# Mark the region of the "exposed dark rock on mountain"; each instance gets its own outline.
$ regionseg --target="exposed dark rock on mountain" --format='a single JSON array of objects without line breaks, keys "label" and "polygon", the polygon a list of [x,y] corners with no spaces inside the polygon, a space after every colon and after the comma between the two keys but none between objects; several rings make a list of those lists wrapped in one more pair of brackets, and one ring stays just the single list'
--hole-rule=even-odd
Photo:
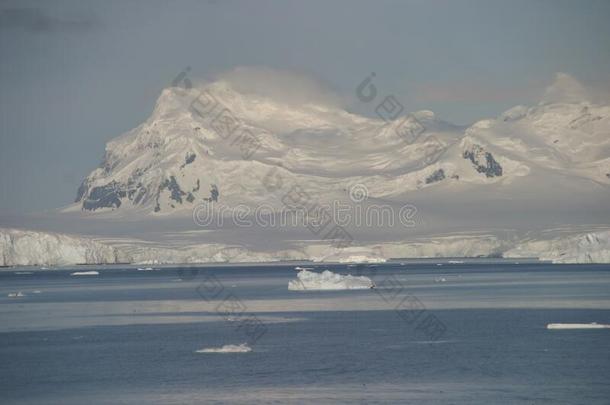
[{"label": "exposed dark rock on mountain", "polygon": [[496,161],[491,153],[487,152],[479,145],[473,145],[471,149],[463,151],[463,157],[471,161],[478,173],[484,173],[488,177],[502,176],[503,170],[499,163]]},{"label": "exposed dark rock on mountain", "polygon": [[445,179],[445,173],[443,169],[438,169],[425,179],[426,184],[428,184],[440,181],[444,179]]}]

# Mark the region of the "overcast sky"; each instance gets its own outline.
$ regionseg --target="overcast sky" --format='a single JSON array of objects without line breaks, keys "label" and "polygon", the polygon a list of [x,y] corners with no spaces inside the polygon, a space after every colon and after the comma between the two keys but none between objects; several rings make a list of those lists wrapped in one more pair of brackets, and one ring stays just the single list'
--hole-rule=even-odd
[{"label": "overcast sky", "polygon": [[495,115],[516,104],[535,103],[557,72],[564,72],[592,86],[608,84],[610,73],[610,1],[332,1],[255,1],[211,0],[206,2],[150,1],[0,1],[0,212],[26,212],[61,206],[71,202],[82,179],[101,162],[106,141],[140,124],[149,114],[158,95],[185,66],[191,66],[193,76],[207,77],[240,66],[265,66],[308,74],[345,96],[353,97],[355,87],[371,72],[376,72],[377,87],[384,93],[396,95],[409,110],[431,109],[441,118],[460,124]]}]

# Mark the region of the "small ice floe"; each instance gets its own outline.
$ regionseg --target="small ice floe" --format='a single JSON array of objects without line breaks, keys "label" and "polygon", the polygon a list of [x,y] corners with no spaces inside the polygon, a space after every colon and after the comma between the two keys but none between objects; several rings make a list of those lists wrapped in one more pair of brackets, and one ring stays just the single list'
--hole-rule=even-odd
[{"label": "small ice floe", "polygon": [[311,272],[306,270],[302,270],[297,275],[297,279],[289,281],[288,288],[290,290],[302,291],[307,290],[339,290],[362,289],[368,289],[375,288],[375,284],[370,278],[363,276],[342,275],[333,273],[327,270],[321,273]]},{"label": "small ice floe", "polygon": [[69,274],[72,276],[95,276],[99,275],[99,272],[97,271],[79,271]]},{"label": "small ice floe", "polygon": [[31,292],[34,294],[39,294],[42,292],[39,290],[35,290]]},{"label": "small ice floe", "polygon": [[555,323],[547,324],[547,329],[610,329],[610,324],[599,324],[594,322],[592,323]]},{"label": "small ice floe", "polygon": [[14,272],[14,274],[19,275],[31,275],[34,273],[30,271],[16,271],[18,272]]},{"label": "small ice floe", "polygon": [[463,264],[466,262],[459,260],[449,260],[448,263],[451,264]]},{"label": "small ice floe", "polygon": [[298,271],[307,270],[313,270],[313,268],[311,267],[304,267],[296,266],[294,269]]},{"label": "small ice floe", "polygon": [[137,271],[155,271],[160,269],[156,269],[151,267],[146,267],[142,268],[137,268]]},{"label": "small ice floe", "polygon": [[27,295],[20,291],[16,292],[12,292],[8,294],[8,297],[11,298],[17,298],[26,296]]},{"label": "small ice floe", "polygon": [[437,263],[436,266],[443,266],[443,264],[441,263]]},{"label": "small ice floe", "polygon": [[245,343],[237,345],[225,345],[219,348],[207,348],[196,350],[196,353],[245,353],[250,352],[253,350]]},{"label": "small ice floe", "polygon": [[435,277],[434,281],[438,283],[441,282],[445,282],[447,281],[445,277]]}]

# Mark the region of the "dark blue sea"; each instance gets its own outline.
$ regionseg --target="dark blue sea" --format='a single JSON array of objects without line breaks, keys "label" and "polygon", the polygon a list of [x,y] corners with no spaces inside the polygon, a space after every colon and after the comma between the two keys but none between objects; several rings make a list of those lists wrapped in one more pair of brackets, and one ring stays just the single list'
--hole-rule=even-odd
[{"label": "dark blue sea", "polygon": [[[547,323],[610,323],[610,265],[558,265],[502,261],[451,263],[445,260],[364,265],[303,265],[340,273],[370,276],[379,288],[371,290],[335,291],[288,291],[287,282],[296,277],[295,264],[144,269],[115,267],[49,269],[17,268],[0,270],[0,402],[8,404],[285,404],[610,404],[610,329],[582,330],[547,330]],[[225,345],[244,345],[250,352],[232,352]],[[74,271],[99,271],[99,275],[71,276]],[[224,352],[197,352],[224,348]]]}]

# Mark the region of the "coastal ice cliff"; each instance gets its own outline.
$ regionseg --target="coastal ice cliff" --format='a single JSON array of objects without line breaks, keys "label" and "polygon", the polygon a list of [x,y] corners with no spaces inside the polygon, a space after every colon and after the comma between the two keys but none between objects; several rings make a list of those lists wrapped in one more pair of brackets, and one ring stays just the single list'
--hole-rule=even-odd
[{"label": "coastal ice cliff", "polygon": [[[316,262],[362,263],[382,263],[391,258],[489,257],[520,258],[535,258],[556,263],[610,263],[610,230],[544,238],[503,241],[488,235],[478,236],[447,236],[415,241],[392,242],[345,248],[342,254],[329,245],[311,244],[292,249],[269,251],[258,251],[250,248],[220,244],[199,244],[180,247],[162,246],[151,246],[144,241],[133,240],[126,242],[100,241],[81,236],[0,228],[0,266],[103,264],[129,263],[142,265],[169,264],[266,262],[293,260],[310,260]],[[308,272],[302,273],[302,277],[308,277]]]},{"label": "coastal ice cliff", "polygon": [[382,263],[391,258],[492,257],[517,258],[536,258],[554,263],[610,263],[610,231],[600,231],[591,233],[570,235],[548,239],[532,239],[512,241],[503,241],[486,236],[437,237],[426,240],[408,241],[345,248],[342,254],[329,245],[312,244],[293,249],[270,251],[258,251],[246,248],[221,244],[203,244],[180,247],[161,246],[151,247],[146,242],[136,240],[119,244],[108,241],[99,241],[80,236],[0,228],[0,266],[52,266],[78,264],[105,264],[128,263],[144,265],[158,264],[272,262],[286,260],[310,260],[315,262],[364,263]]},{"label": "coastal ice cliff", "polygon": [[0,229],[0,266],[54,265],[85,264],[110,264],[122,261],[118,250],[113,247],[87,238],[62,234],[8,229]]}]

